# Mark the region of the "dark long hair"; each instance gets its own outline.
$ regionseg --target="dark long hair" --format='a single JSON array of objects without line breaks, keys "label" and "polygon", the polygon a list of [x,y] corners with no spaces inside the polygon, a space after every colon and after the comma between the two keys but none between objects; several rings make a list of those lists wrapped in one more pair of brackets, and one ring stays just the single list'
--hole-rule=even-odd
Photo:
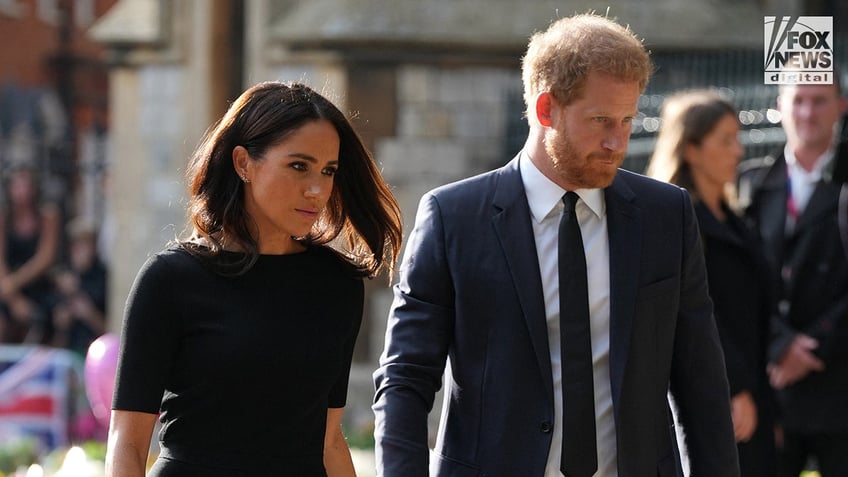
[{"label": "dark long hair", "polygon": [[[714,129],[721,119],[728,115],[736,117],[736,110],[732,103],[713,90],[687,90],[670,95],[664,102],[661,115],[662,123],[653,153],[647,166],[646,175],[687,189],[696,201],[700,200],[700,194],[695,186],[691,167],[684,157],[684,152],[687,145],[700,146],[705,137]],[[732,205],[732,197],[725,197],[725,201]]]},{"label": "dark long hair", "polygon": [[[183,247],[206,260],[224,273],[235,275],[243,274],[254,264],[259,255],[258,243],[252,233],[252,220],[245,208],[243,184],[233,165],[232,154],[235,147],[243,146],[251,157],[257,158],[308,122],[319,120],[330,121],[340,137],[339,167],[329,201],[309,234],[301,240],[308,245],[329,245],[348,260],[364,276],[373,277],[384,268],[392,271],[400,249],[402,237],[400,208],[376,166],[372,156],[344,114],[330,101],[306,85],[298,83],[264,82],[251,87],[236,99],[224,116],[207,132],[191,159],[186,176],[190,198],[188,209],[190,223],[193,229],[190,237],[180,242]],[[224,235],[245,253],[233,263],[226,262],[221,239]],[[199,238],[205,239],[207,246],[197,246]]]}]

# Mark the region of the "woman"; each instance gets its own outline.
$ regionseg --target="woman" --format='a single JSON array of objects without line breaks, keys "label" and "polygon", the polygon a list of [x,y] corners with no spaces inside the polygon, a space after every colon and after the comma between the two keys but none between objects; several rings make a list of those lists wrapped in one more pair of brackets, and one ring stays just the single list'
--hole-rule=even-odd
[{"label": "woman", "polygon": [[0,293],[0,343],[41,342],[49,337],[47,312],[52,291],[49,275],[50,269],[56,262],[59,251],[61,221],[59,208],[56,203],[40,198],[37,176],[31,167],[19,166],[11,170],[6,181],[4,209],[0,216]]},{"label": "woman", "polygon": [[715,316],[724,352],[732,398],[731,403],[732,416],[743,476],[774,476],[774,448],[770,390],[766,375],[766,351],[770,302],[765,259],[758,247],[756,238],[734,211],[733,188],[738,164],[744,151],[738,140],[739,128],[735,108],[718,94],[710,91],[689,91],[668,97],[663,106],[660,130],[653,155],[648,164],[647,175],[686,188],[692,196],[702,235],[710,293],[714,303]]},{"label": "woman", "polygon": [[53,331],[50,344],[55,347],[65,348],[84,356],[93,340],[105,332],[105,321],[108,274],[107,268],[100,259],[97,252],[97,229],[94,222],[83,217],[77,217],[69,222],[66,227],[67,247],[67,260],[52,271],[52,281],[55,292],[54,304],[50,313]]},{"label": "woman", "polygon": [[127,303],[106,458],[107,477],[144,476],[150,438],[158,412],[163,425],[159,435],[161,451],[149,476],[253,476],[257,475],[354,476],[350,454],[340,427],[354,344],[362,317],[364,294],[363,277],[372,277],[394,264],[401,244],[400,210],[370,155],[346,118],[332,103],[305,85],[270,82],[257,85],[243,93],[201,143],[188,169],[190,236],[150,259],[140,271]]}]

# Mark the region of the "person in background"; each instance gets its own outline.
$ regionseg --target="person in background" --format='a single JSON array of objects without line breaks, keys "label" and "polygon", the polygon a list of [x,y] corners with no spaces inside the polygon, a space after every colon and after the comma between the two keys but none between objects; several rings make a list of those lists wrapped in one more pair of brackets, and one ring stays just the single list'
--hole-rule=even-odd
[{"label": "person in background", "polygon": [[[530,129],[523,151],[502,168],[435,189],[422,197],[401,267],[388,320],[385,345],[375,377],[375,451],[378,475],[393,477],[484,475],[492,477],[539,476],[551,477],[680,476],[682,472],[668,392],[675,395],[687,433],[690,462],[694,476],[739,476],[726,373],[708,291],[700,237],[689,194],[676,187],[621,169],[638,103],[653,68],[648,52],[630,30],[601,15],[585,14],[556,20],[546,31],[533,34],[523,61],[524,94]],[[428,448],[427,417],[443,378],[445,386],[442,416],[434,450]]]},{"label": "person in background", "polygon": [[52,274],[56,298],[51,311],[52,323],[52,334],[50,343],[54,346],[69,349],[84,357],[91,342],[105,332],[105,321],[108,274],[105,266],[99,257],[97,249],[97,231],[94,222],[78,216],[66,225],[68,245],[68,263],[56,269]]},{"label": "person in background", "polygon": [[773,270],[773,282],[777,284],[776,309],[772,324],[768,371],[770,382],[776,391],[779,421],[777,445],[780,477],[796,477],[812,457],[822,477],[848,476],[848,261],[840,237],[837,212],[841,184],[832,181],[832,170],[837,161],[847,161],[848,157],[836,157],[836,127],[847,108],[838,79],[834,84],[780,85],[777,104],[786,138],[785,146],[769,156],[742,162],[739,179],[740,201],[748,218],[758,229]]},{"label": "person in background", "polygon": [[0,212],[0,343],[39,343],[49,335],[48,313],[51,291],[49,272],[57,261],[61,244],[61,214],[57,204],[42,197],[39,192],[39,181],[34,169],[25,165],[17,165],[9,171],[3,185],[4,197]]},{"label": "person in background", "polygon": [[772,397],[766,373],[766,357],[772,300],[767,263],[755,231],[749,229],[736,210],[735,186],[737,179],[737,167],[744,153],[738,138],[739,128],[735,106],[715,92],[706,90],[694,90],[671,95],[665,99],[661,116],[661,124],[654,152],[648,164],[646,175],[686,188],[692,199],[702,238],[710,293],[725,359],[731,394],[731,409],[742,477],[769,477],[775,474]]},{"label": "person in background", "polygon": [[240,96],[202,141],[188,168],[190,235],[150,258],[139,272],[126,305],[106,460],[107,477],[138,477],[144,475],[151,435],[158,414],[163,425],[159,434],[160,452],[148,475],[153,477],[293,475],[309,477],[354,476],[352,460],[341,427],[353,350],[363,314],[364,278],[392,268],[402,237],[399,208],[372,158],[347,118],[329,100],[304,84],[268,82],[251,87]]}]

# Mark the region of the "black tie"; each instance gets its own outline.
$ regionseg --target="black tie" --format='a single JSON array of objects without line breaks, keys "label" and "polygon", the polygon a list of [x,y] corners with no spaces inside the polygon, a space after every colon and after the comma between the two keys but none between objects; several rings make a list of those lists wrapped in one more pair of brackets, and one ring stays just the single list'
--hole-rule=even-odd
[{"label": "black tie", "polygon": [[579,196],[573,192],[567,192],[563,199],[564,211],[559,228],[559,270],[560,326],[563,399],[563,430],[561,470],[566,477],[591,477],[597,469],[597,460],[593,376],[586,262],[582,239],[575,208]]}]

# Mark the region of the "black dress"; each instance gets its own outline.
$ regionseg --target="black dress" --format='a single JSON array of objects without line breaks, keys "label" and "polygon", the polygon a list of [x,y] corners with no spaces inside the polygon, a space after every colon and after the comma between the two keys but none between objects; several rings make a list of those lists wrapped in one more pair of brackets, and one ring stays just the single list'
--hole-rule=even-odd
[{"label": "black dress", "polygon": [[758,412],[757,430],[748,442],[738,444],[741,473],[742,477],[775,476],[775,457],[773,428],[774,400],[770,389],[766,372],[769,325],[772,287],[768,281],[768,266],[755,235],[734,212],[724,207],[726,221],[719,221],[703,203],[698,203],[695,207],[703,242],[710,294],[714,303],[715,317],[723,348],[731,396],[749,390],[755,401]]},{"label": "black dress", "polygon": [[234,278],[217,274],[183,249],[171,248],[150,258],[139,273],[127,303],[113,409],[156,413],[161,411],[160,454],[150,476],[241,476],[274,475],[326,476],[322,458],[327,409],[344,407],[353,349],[363,311],[364,287],[352,268],[327,249],[313,246],[305,252],[287,255],[262,255],[246,275]]},{"label": "black dress", "polygon": [[[22,288],[20,292],[30,300],[35,307],[30,317],[31,322],[25,325],[12,319],[8,303],[0,301],[0,318],[7,321],[6,342],[19,343],[25,340],[33,340],[41,343],[50,335],[52,324],[47,318],[47,313],[52,304],[52,286],[47,274],[43,274]],[[7,214],[7,225],[6,236],[0,239],[4,240],[6,253],[5,260],[11,272],[17,270],[34,257],[37,252],[42,232],[40,223],[34,233],[21,235],[15,231],[11,224],[11,214]]]}]

